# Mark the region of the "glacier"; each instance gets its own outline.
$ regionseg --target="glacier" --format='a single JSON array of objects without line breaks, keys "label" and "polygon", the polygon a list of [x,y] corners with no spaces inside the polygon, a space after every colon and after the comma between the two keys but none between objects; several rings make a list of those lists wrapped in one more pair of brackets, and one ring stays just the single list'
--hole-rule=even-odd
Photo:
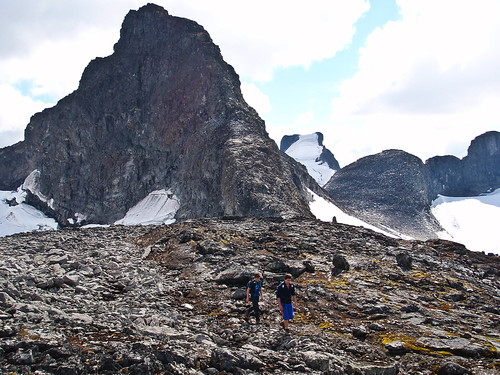
[{"label": "glacier", "polygon": [[171,224],[175,222],[175,215],[180,206],[179,199],[169,190],[161,189],[152,192],[128,211],[124,218],[115,222],[116,225],[133,225],[164,224]]},{"label": "glacier", "polygon": [[464,244],[469,250],[478,251],[491,252],[500,255],[500,189],[496,189],[495,191],[472,197],[454,197],[440,196],[432,202],[431,211],[444,230],[437,235],[442,239],[447,239]]}]

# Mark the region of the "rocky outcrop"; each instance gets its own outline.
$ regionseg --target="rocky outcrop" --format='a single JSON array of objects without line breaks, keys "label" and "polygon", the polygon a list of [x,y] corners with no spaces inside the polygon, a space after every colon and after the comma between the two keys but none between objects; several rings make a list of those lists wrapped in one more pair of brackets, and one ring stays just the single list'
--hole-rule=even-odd
[{"label": "rocky outcrop", "polygon": [[425,163],[429,169],[431,188],[434,195],[440,194],[450,196],[472,196],[481,194],[500,187],[500,132],[492,131],[481,135],[474,139],[469,147],[467,156],[461,159],[451,156],[438,156],[430,159]]},{"label": "rocky outcrop", "polygon": [[15,190],[33,171],[37,174],[39,190],[32,191],[28,201],[46,212],[50,211],[63,226],[72,223],[112,223],[124,217],[128,210],[152,192],[161,189],[172,191],[180,203],[176,219],[230,215],[269,216],[310,216],[305,194],[304,181],[299,178],[292,180],[291,175],[300,176],[289,168],[291,162],[284,158],[266,132],[264,123],[242,97],[239,78],[232,67],[223,61],[220,51],[203,28],[195,22],[169,15],[163,8],[150,4],[136,11],[131,11],[124,20],[119,38],[110,57],[94,59],[84,71],[78,89],[55,106],[33,116],[25,131],[25,141],[0,150],[0,190]]},{"label": "rocky outcrop", "polygon": [[419,158],[400,150],[388,150],[381,153],[363,158],[343,168],[335,174],[325,187],[335,200],[357,217],[382,228],[387,227],[401,233],[420,239],[434,238],[439,227],[435,220],[430,213],[431,194],[429,190],[427,172],[423,163]]},{"label": "rocky outcrop", "polygon": [[[470,252],[459,244],[437,240],[427,242],[395,240],[362,228],[303,219],[222,218],[190,220],[168,226],[118,226],[29,233],[0,238],[0,373],[103,374],[229,374],[299,374],[457,374],[492,375],[498,372],[500,340],[500,260],[498,256]],[[275,300],[275,288],[286,272],[293,273],[298,295],[298,304],[290,335],[279,327],[280,316]],[[261,325],[255,325],[253,316],[246,322],[245,285],[255,271],[263,272],[263,295]]]}]

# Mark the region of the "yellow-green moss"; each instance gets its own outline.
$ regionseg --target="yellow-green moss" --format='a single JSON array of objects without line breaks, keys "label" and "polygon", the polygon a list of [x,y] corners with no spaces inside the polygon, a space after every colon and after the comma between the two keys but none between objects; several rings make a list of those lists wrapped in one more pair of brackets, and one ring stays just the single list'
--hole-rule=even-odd
[{"label": "yellow-green moss", "polygon": [[401,334],[380,334],[380,340],[383,345],[385,345],[392,342],[399,341],[403,342],[405,348],[410,351],[417,352],[430,355],[439,356],[449,356],[454,354],[446,351],[434,351],[428,348],[421,346],[416,343],[417,339],[413,337]]}]

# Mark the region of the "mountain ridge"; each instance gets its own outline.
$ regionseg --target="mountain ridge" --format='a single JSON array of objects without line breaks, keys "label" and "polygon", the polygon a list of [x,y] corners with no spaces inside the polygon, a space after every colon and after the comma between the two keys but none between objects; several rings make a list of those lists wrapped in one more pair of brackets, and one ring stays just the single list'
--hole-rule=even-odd
[{"label": "mountain ridge", "polygon": [[426,239],[437,237],[437,233],[442,230],[430,211],[432,201],[440,195],[459,196],[477,195],[500,188],[500,132],[492,131],[476,137],[469,148],[468,155],[461,160],[453,156],[439,156],[429,159],[424,163],[417,157],[401,150],[388,150],[362,158],[336,172],[325,186],[332,198],[354,215],[376,226],[384,226],[398,230],[415,238]]}]

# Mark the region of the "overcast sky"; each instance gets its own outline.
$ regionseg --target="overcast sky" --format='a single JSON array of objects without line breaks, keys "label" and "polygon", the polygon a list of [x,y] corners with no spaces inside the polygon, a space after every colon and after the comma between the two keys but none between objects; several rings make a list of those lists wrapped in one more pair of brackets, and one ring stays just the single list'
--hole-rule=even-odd
[{"label": "overcast sky", "polygon": [[[391,148],[403,149],[425,160],[436,155],[452,154],[463,158],[472,139],[489,130],[500,130],[500,0],[405,0],[395,1],[331,0],[303,1],[157,0],[170,14],[191,19],[203,25],[220,48],[226,61],[232,65],[240,76],[245,98],[261,115],[272,138],[278,143],[284,134],[324,132],[326,145],[334,154],[342,167],[361,157]],[[137,9],[148,2],[137,0],[1,0],[0,5],[0,148],[23,140],[23,132],[32,114],[51,106],[77,88],[83,70],[92,58],[110,55],[119,35],[120,25],[129,9]]]}]

